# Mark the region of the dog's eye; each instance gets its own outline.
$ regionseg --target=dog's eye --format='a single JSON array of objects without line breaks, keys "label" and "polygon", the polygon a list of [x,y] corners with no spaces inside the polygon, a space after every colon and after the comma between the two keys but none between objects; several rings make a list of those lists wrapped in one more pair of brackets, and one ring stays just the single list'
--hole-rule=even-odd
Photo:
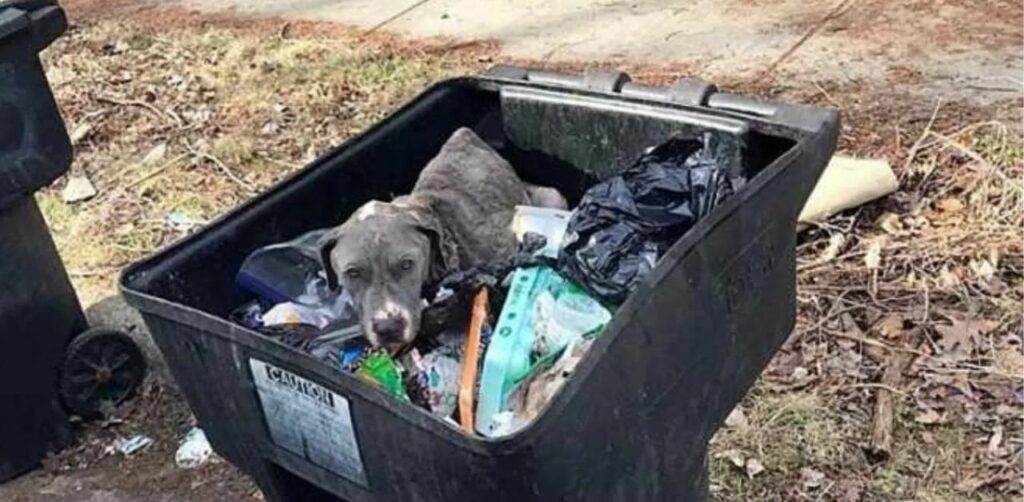
[{"label": "dog's eye", "polygon": [[401,260],[400,265],[401,270],[406,271],[410,271],[414,264],[411,259],[406,258],[406,259]]},{"label": "dog's eye", "polygon": [[362,274],[358,268],[350,268],[343,271],[346,277],[351,280],[355,280],[361,278]]}]

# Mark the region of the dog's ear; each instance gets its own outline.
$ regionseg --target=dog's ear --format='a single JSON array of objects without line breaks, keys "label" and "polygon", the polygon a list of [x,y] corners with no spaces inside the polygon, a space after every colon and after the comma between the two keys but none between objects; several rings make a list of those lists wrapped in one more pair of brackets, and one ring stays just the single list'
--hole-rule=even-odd
[{"label": "dog's ear", "polygon": [[442,224],[440,219],[430,204],[418,204],[410,208],[408,214],[413,217],[415,227],[427,236],[430,241],[431,252],[429,272],[429,282],[438,281],[448,274],[459,269],[458,248],[450,234]]},{"label": "dog's ear", "polygon": [[331,259],[331,253],[338,241],[338,233],[337,229],[331,229],[324,234],[319,240],[317,244],[319,251],[319,259],[326,276],[328,288],[332,291],[336,290],[339,286],[337,274],[333,266]]}]

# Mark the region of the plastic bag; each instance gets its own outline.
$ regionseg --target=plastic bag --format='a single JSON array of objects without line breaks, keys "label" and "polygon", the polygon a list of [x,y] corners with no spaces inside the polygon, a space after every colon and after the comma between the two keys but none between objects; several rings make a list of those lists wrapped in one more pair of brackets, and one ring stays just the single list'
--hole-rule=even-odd
[{"label": "plastic bag", "polygon": [[549,267],[532,267],[516,270],[512,276],[510,291],[503,306],[495,328],[496,334],[485,354],[477,407],[476,430],[487,436],[496,435],[504,426],[494,420],[507,408],[504,404],[510,390],[533,370],[539,362],[588,335],[596,337],[611,318],[611,313],[581,289]]},{"label": "plastic bag", "polygon": [[402,372],[398,364],[386,352],[371,352],[364,357],[360,365],[355,372],[357,376],[372,384],[377,386],[386,392],[405,401],[409,401],[403,381]]},{"label": "plastic bag", "polygon": [[535,335],[533,351],[535,357],[542,358],[552,353],[560,351],[574,341],[588,334],[602,329],[611,319],[611,314],[607,309],[570,281],[563,281],[556,286],[540,293],[535,302],[532,322]]},{"label": "plastic bag", "polygon": [[419,357],[415,362],[415,372],[411,374],[406,384],[406,388],[412,400],[435,415],[442,418],[451,416],[455,412],[458,402],[458,395],[461,372],[460,356],[458,351],[442,348]]},{"label": "plastic bag", "polygon": [[511,390],[503,411],[494,415],[492,437],[498,437],[512,434],[526,426],[536,418],[547,404],[571,377],[577,366],[595,342],[595,336],[587,336],[574,339],[562,351],[550,354],[535,365],[530,374]]},{"label": "plastic bag", "polygon": [[197,427],[193,427],[187,434],[181,443],[175,454],[175,461],[178,466],[184,468],[189,469],[201,466],[210,458],[213,452],[210,444],[203,430]]},{"label": "plastic bag", "polygon": [[737,165],[735,148],[724,147],[714,134],[706,133],[702,139],[675,138],[663,143],[642,156],[620,175],[607,179],[590,188],[572,215],[559,257],[559,270],[585,287],[597,299],[618,305],[632,292],[646,274],[653,270],[658,260],[680,237],[713,208],[735,192],[743,183],[743,177],[732,175],[730,166]]},{"label": "plastic bag", "polygon": [[266,326],[270,326],[286,324],[306,324],[316,326],[322,329],[333,323],[342,323],[354,325],[358,322],[357,315],[348,292],[343,290],[339,293],[331,295],[330,299],[323,299],[322,303],[318,302],[301,303],[297,301],[281,303],[276,305],[262,315],[262,323]]},{"label": "plastic bag", "polygon": [[309,232],[293,240],[263,247],[251,253],[242,264],[236,276],[236,283],[243,289],[255,295],[268,304],[284,303],[290,301],[313,306],[332,303],[335,297],[328,287],[319,252],[319,244],[323,236],[329,230],[324,229]]},{"label": "plastic bag", "polygon": [[528,206],[516,206],[512,222],[512,229],[516,236],[520,248],[529,249],[536,246],[537,240],[531,240],[541,236],[546,242],[531,254],[556,257],[562,244],[571,212],[559,209]]},{"label": "plastic bag", "polygon": [[430,338],[447,331],[464,329],[469,320],[473,296],[483,287],[490,287],[490,311],[499,312],[504,299],[499,283],[516,269],[540,265],[554,266],[556,259],[541,253],[548,243],[544,235],[527,231],[522,237],[515,254],[511,259],[453,272],[441,279],[438,283],[424,289],[424,297],[431,299],[422,311],[419,338]]}]

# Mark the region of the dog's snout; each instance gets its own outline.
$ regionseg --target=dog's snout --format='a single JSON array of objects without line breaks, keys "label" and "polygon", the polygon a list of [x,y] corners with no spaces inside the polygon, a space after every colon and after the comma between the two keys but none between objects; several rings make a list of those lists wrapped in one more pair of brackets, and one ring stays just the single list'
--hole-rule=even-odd
[{"label": "dog's snout", "polygon": [[394,342],[402,342],[406,326],[406,321],[400,316],[392,315],[382,318],[374,319],[372,323],[372,329],[383,343]]}]

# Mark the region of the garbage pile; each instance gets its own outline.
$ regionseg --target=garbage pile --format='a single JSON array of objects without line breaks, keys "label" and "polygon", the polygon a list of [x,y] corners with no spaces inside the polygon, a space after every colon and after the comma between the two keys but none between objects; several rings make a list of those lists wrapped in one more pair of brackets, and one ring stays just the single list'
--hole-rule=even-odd
[{"label": "garbage pile", "polygon": [[624,171],[589,188],[574,211],[518,206],[511,225],[520,246],[517,254],[505,262],[457,271],[424,289],[420,331],[414,342],[400,349],[373,348],[364,337],[358,316],[346,291],[329,289],[317,244],[325,231],[314,231],[291,241],[256,250],[243,264],[236,279],[239,286],[257,298],[231,314],[235,322],[302,351],[375,386],[399,400],[410,402],[470,433],[491,437],[510,435],[530,424],[570,377],[591,346],[601,337],[615,312],[675,242],[701,218],[736,191],[745,182],[728,167],[737,164],[720,150],[714,132],[698,138],[674,138],[649,150]]}]

